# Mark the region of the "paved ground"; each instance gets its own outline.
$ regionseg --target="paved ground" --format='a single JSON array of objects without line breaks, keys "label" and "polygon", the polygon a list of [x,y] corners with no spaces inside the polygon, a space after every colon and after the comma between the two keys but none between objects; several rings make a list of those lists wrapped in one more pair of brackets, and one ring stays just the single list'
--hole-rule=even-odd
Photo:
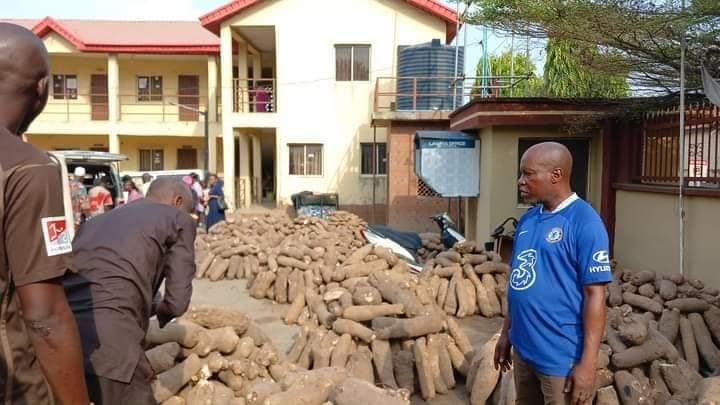
[{"label": "paved ground", "polygon": [[[236,308],[245,312],[271,337],[281,353],[287,352],[299,327],[285,325],[281,319],[287,306],[275,303],[269,300],[256,300],[247,293],[245,280],[229,280],[214,282],[203,279],[194,281],[193,303],[219,305]],[[488,319],[477,316],[458,320],[474,346],[479,347],[501,328],[502,318]],[[451,404],[468,403],[468,398],[463,383],[453,391],[427,402],[416,396],[412,400],[412,404],[450,405]]]}]

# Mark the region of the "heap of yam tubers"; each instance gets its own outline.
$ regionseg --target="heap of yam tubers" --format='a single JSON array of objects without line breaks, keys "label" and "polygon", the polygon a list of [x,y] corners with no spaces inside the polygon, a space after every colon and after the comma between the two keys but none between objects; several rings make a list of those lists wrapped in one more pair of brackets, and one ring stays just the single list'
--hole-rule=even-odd
[{"label": "heap of yam tubers", "polygon": [[346,370],[327,367],[308,371],[296,365],[280,360],[273,344],[244,313],[220,307],[208,306],[193,307],[180,319],[160,328],[156,321],[152,321],[146,337],[147,350],[146,355],[157,376],[151,385],[155,399],[159,404],[188,405],[246,405],[302,403],[308,405],[320,405],[330,400],[337,405],[357,405],[357,398],[371,398],[384,405],[403,405],[409,403],[407,394],[397,390],[384,390],[351,376]]},{"label": "heap of yam tubers", "polygon": [[718,305],[719,289],[707,287],[700,281],[688,279],[680,275],[663,276],[647,270],[635,272],[627,270],[615,270],[613,280],[607,287],[607,313],[606,328],[598,366],[597,387],[597,405],[617,404],[632,405],[636,404],[695,403],[716,404],[720,397],[709,397],[720,390],[720,381],[716,378],[703,378],[720,372],[720,309]]}]

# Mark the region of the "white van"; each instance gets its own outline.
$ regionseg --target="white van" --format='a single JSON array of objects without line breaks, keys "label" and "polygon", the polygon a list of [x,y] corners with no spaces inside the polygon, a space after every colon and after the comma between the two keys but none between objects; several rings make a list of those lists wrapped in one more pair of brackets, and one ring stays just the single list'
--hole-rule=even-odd
[{"label": "white van", "polygon": [[128,160],[126,155],[102,152],[75,150],[66,150],[64,151],[49,151],[50,157],[55,160],[61,169],[63,188],[63,195],[66,219],[71,238],[74,238],[74,227],[69,225],[74,223],[69,188],[69,180],[76,167],[80,166],[84,167],[86,171],[86,175],[83,183],[88,190],[93,187],[96,180],[103,176],[107,176],[109,189],[115,205],[122,199],[122,186],[119,175],[119,162]]}]

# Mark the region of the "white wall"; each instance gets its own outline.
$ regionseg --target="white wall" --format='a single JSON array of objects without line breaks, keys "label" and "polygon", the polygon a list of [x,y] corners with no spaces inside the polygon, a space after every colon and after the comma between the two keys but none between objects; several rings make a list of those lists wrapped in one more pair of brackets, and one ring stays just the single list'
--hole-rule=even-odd
[{"label": "white wall", "polygon": [[[398,45],[410,45],[427,42],[434,38],[445,39],[445,22],[431,16],[398,0],[278,0],[264,2],[247,10],[228,23],[237,26],[274,26],[276,35],[277,91],[278,110],[277,125],[277,149],[279,198],[287,202],[291,194],[303,190],[339,192],[345,205],[367,203],[372,188],[360,179],[360,142],[372,142],[373,136],[371,121],[374,88],[377,76],[395,76],[396,52]],[[371,44],[370,67],[370,80],[366,82],[335,82],[335,48],[336,44]],[[288,143],[322,143],[324,147],[324,172],[322,177],[288,176]],[[377,142],[385,142],[386,130],[377,128]]]}]

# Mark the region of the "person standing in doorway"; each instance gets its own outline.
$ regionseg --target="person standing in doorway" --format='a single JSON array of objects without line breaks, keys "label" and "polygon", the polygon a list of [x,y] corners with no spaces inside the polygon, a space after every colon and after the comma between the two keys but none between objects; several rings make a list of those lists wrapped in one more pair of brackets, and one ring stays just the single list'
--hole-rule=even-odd
[{"label": "person standing in doorway", "polygon": [[143,185],[142,183],[141,187],[141,191],[143,196],[147,196],[148,191],[153,179],[151,175],[148,173],[144,173],[142,176]]},{"label": "person standing in doorway", "polygon": [[210,188],[208,198],[208,211],[206,225],[208,230],[214,225],[226,219],[225,214],[227,207],[225,201],[223,186],[223,181],[218,178],[215,174],[209,174],[208,179]]},{"label": "person standing in doorway", "polygon": [[520,220],[516,230],[508,292],[508,313],[495,352],[495,367],[507,371],[513,364],[518,404],[586,404],[593,398],[598,355],[605,324],[605,284],[612,280],[607,232],[600,217],[588,203],[580,199],[571,189],[572,156],[567,148],[559,143],[545,142],[533,146],[521,157],[518,187],[521,197],[526,203],[535,205]]},{"label": "person standing in doorway", "polygon": [[69,226],[64,216],[63,193],[60,169],[50,161],[49,156],[21,139],[33,120],[41,113],[47,102],[49,77],[47,52],[41,40],[29,30],[13,24],[0,22],[0,203],[0,219],[4,225],[0,234],[0,322],[2,326],[0,337],[0,402],[20,404],[88,404],[78,330],[59,278],[73,269]]},{"label": "person standing in doorway", "polygon": [[191,173],[192,183],[191,187],[197,197],[197,203],[196,201],[195,211],[199,221],[199,226],[203,225],[205,221],[205,211],[204,190],[202,185],[198,174],[193,172]]}]

